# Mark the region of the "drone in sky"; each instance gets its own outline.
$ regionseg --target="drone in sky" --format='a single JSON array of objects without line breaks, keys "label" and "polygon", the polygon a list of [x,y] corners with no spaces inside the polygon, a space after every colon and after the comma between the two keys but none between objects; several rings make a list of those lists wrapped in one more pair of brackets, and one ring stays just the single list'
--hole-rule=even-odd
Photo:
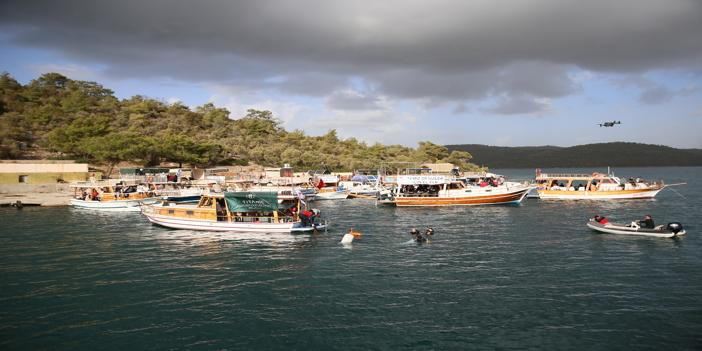
[{"label": "drone in sky", "polygon": [[599,124],[600,127],[612,127],[616,124],[621,124],[621,122],[619,121],[615,121],[611,122],[606,122],[602,124]]}]

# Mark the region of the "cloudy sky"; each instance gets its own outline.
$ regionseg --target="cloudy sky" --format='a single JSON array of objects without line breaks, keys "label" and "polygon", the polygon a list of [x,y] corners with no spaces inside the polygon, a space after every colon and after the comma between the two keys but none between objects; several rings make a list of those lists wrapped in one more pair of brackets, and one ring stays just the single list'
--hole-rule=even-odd
[{"label": "cloudy sky", "polygon": [[[430,141],[441,145],[473,143],[500,146],[566,146],[619,141],[664,145],[680,148],[702,148],[702,0],[430,0],[349,1],[273,0],[250,1],[204,0],[82,0],[4,0],[0,2],[0,69],[24,84],[47,72],[58,72],[72,79],[94,81],[112,90],[119,99],[139,94],[196,107],[211,102],[232,112],[230,118],[241,118],[249,108],[272,111],[288,131],[299,129],[315,137],[335,128],[342,139],[353,137],[368,143],[399,144],[416,148],[418,141]],[[616,120],[622,123],[609,129],[597,124]]]}]

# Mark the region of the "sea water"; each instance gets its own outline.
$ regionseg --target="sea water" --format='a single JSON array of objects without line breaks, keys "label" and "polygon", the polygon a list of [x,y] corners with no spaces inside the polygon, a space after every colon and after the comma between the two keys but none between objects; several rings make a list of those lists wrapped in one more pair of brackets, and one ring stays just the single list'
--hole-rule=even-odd
[{"label": "sea water", "polygon": [[[375,200],[355,199],[312,202],[332,224],[332,230],[318,234],[239,234],[173,230],[154,225],[138,213],[105,213],[66,207],[0,208],[0,349],[5,350],[566,350],[702,350],[702,168],[615,168],[617,176],[665,179],[666,183],[688,183],[663,190],[654,200],[576,201],[527,199],[521,205],[437,208],[399,208],[376,206]],[[587,220],[597,214],[623,224],[650,214],[657,223],[681,222],[689,234],[673,239],[599,234],[586,227]],[[408,233],[413,227],[423,231],[432,226],[437,234],[426,243],[413,243]],[[533,170],[492,170],[514,179],[533,179]],[[363,235],[348,246],[339,242],[352,228]],[[604,169],[542,170],[554,173],[590,173]]]}]

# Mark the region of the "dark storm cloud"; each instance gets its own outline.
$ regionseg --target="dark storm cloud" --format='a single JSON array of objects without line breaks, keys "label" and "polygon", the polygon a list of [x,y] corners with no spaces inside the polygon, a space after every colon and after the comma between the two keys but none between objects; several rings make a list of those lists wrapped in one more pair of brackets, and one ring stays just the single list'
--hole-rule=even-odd
[{"label": "dark storm cloud", "polygon": [[[468,103],[507,96],[492,113],[517,113],[542,112],[545,106],[534,98],[558,98],[580,91],[580,87],[568,74],[568,70],[581,69],[612,73],[635,74],[657,69],[683,69],[699,72],[702,47],[702,0],[588,0],[570,1],[552,0],[486,1],[366,1],[336,2],[271,0],[263,1],[206,1],[166,0],[136,1],[6,0],[0,3],[0,28],[14,45],[55,51],[69,61],[104,66],[104,75],[128,79],[166,78],[178,81],[238,86],[242,89],[274,89],[282,93],[322,97],[329,95],[327,105],[339,108],[369,108],[376,105],[371,95],[355,101],[333,93],[348,88],[348,77],[356,77],[373,86],[372,92],[398,99],[422,99],[427,106],[439,106],[446,103]],[[664,91],[654,89],[643,92],[640,100],[650,102],[667,98]]]}]

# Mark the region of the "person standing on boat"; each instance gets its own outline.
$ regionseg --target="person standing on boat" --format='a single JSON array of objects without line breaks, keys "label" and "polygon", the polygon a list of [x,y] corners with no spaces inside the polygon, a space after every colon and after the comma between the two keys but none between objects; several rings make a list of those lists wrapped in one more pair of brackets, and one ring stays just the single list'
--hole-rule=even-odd
[{"label": "person standing on boat", "polygon": [[321,212],[319,209],[313,209],[310,211],[303,211],[299,213],[300,220],[302,221],[302,226],[305,227],[312,226],[314,222],[314,218],[318,216]]},{"label": "person standing on boat", "polygon": [[591,221],[595,221],[602,224],[606,224],[610,222],[604,217],[602,217],[598,215],[597,215],[593,218],[589,220]]},{"label": "person standing on boat", "polygon": [[650,215],[645,215],[646,219],[644,220],[636,220],[636,223],[640,226],[647,229],[655,229],[655,225]]}]

